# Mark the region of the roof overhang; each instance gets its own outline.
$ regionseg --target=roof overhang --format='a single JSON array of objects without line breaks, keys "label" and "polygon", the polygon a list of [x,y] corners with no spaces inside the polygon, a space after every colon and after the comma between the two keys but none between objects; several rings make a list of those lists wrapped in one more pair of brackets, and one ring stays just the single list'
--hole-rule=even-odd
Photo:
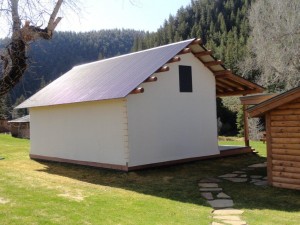
[{"label": "roof overhang", "polygon": [[252,94],[262,93],[265,89],[261,86],[258,85],[243,78],[232,73],[232,71],[226,68],[221,60],[217,60],[212,54],[213,54],[211,50],[207,50],[201,43],[200,39],[197,39],[188,46],[191,50],[194,55],[215,75],[216,81],[216,93],[217,97],[234,96],[239,96],[243,95]]},{"label": "roof overhang", "polygon": [[300,98],[300,87],[296,87],[298,88],[291,89],[291,90],[275,96],[267,100],[262,102],[259,104],[248,109],[247,111],[250,117],[259,117],[267,113],[267,112],[280,106],[286,104],[299,98]]},{"label": "roof overhang", "polygon": [[265,94],[257,94],[246,96],[240,97],[240,102],[241,100],[242,105],[255,105],[260,104],[260,103],[269,99],[277,95],[278,94],[272,93],[269,93]]}]

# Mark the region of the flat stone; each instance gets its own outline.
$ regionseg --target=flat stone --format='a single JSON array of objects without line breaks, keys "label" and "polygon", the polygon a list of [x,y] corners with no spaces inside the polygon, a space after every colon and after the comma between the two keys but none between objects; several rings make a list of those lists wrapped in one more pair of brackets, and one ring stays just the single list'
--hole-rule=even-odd
[{"label": "flat stone", "polygon": [[253,184],[259,186],[267,186],[268,182],[267,184],[267,181],[263,180],[263,181],[254,182]]},{"label": "flat stone", "polygon": [[231,208],[227,208],[225,209],[221,209],[213,210],[213,215],[240,215],[244,213],[244,211],[242,210],[235,209]]},{"label": "flat stone", "polygon": [[216,222],[212,222],[212,225],[225,225],[222,223]]},{"label": "flat stone", "polygon": [[221,192],[222,190],[222,188],[200,188],[199,191],[204,192]]},{"label": "flat stone", "polygon": [[218,186],[218,184],[216,183],[200,183],[198,184],[200,187],[207,188],[209,187],[210,188],[217,188]]},{"label": "flat stone", "polygon": [[247,177],[247,174],[242,174],[244,175],[241,175],[238,177],[245,178]]},{"label": "flat stone", "polygon": [[225,178],[225,179],[235,183],[242,183],[247,181],[249,179],[245,178]]},{"label": "flat stone", "polygon": [[221,221],[227,224],[234,225],[246,225],[248,224],[244,221],[240,221],[226,220]]},{"label": "flat stone", "polygon": [[251,179],[250,183],[253,183],[262,181],[263,180],[257,179]]},{"label": "flat stone", "polygon": [[0,204],[6,204],[10,202],[10,200],[3,198],[0,197]]},{"label": "flat stone", "polygon": [[258,175],[251,175],[250,177],[255,179],[262,178],[264,176]]},{"label": "flat stone", "polygon": [[224,198],[228,199],[232,198],[223,192],[222,192],[218,194],[217,193],[217,198]]},{"label": "flat stone", "polygon": [[217,215],[212,217],[214,218],[212,219],[225,220],[240,221],[241,221],[241,218],[239,216],[233,215]]},{"label": "flat stone", "polygon": [[212,193],[210,192],[202,192],[201,195],[202,197],[208,200],[213,200],[214,199]]},{"label": "flat stone", "polygon": [[232,200],[230,199],[215,199],[217,200],[212,200],[206,201],[214,208],[226,208],[233,207],[234,204]]},{"label": "flat stone", "polygon": [[242,171],[235,171],[231,173],[240,174],[244,174],[246,172]]},{"label": "flat stone", "polygon": [[237,174],[229,173],[230,174],[225,174],[218,177],[222,178],[228,178],[237,177],[238,175]]},{"label": "flat stone", "polygon": [[203,179],[202,179],[198,182],[201,183],[218,183],[223,181],[217,178],[205,178]]},{"label": "flat stone", "polygon": [[247,167],[251,168],[262,168],[267,166],[267,164],[265,163],[257,163],[259,164],[254,164]]}]

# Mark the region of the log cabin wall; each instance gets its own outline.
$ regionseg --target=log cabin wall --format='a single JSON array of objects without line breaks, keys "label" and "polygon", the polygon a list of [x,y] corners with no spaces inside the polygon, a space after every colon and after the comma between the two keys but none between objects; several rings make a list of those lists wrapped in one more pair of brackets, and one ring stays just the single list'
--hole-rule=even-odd
[{"label": "log cabin wall", "polygon": [[30,139],[30,123],[28,122],[24,123],[11,123],[11,135],[14,137],[21,138]]},{"label": "log cabin wall", "polygon": [[268,183],[277,187],[300,190],[300,97],[298,99],[278,107],[268,112],[266,115],[267,143],[268,167]]}]

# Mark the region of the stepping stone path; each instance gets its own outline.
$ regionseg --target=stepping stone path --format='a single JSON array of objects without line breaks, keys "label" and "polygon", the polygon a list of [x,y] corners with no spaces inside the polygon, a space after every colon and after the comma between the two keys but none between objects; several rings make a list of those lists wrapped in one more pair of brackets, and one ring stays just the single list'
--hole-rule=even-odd
[{"label": "stepping stone path", "polygon": [[265,161],[264,163],[260,163],[251,165],[246,168],[241,169],[241,171],[236,171],[219,176],[219,178],[225,179],[232,182],[237,183],[244,183],[248,181],[249,182],[255,184],[253,185],[262,186],[266,186],[267,184],[267,177],[264,177],[260,175],[250,175],[250,177],[247,173],[248,171],[252,171],[256,169],[257,168],[263,168],[267,167],[267,163]]},{"label": "stepping stone path", "polygon": [[200,180],[199,184],[198,184],[200,188],[199,189],[201,193],[201,196],[206,199],[210,206],[215,209],[212,211],[212,216],[214,221],[211,225],[237,224],[246,224],[246,222],[241,220],[240,216],[243,212],[243,211],[231,208],[234,206],[234,203],[230,196],[223,192],[223,190],[219,185],[219,183],[223,181],[221,179],[211,178],[207,178],[205,179]]},{"label": "stepping stone path", "polygon": [[267,166],[266,162],[264,163],[254,164],[240,170],[241,171],[236,171],[219,176],[219,178],[206,178],[199,181],[199,190],[201,193],[201,195],[213,209],[212,214],[213,220],[212,225],[223,225],[227,224],[234,225],[247,225],[246,221],[243,221],[240,217],[244,211],[237,209],[233,209],[234,203],[230,196],[223,192],[223,188],[218,185],[222,182],[222,179],[230,181],[236,183],[243,183],[248,182],[258,186],[267,186],[267,178],[260,175],[248,175],[247,172],[255,170],[257,168],[263,168]]}]

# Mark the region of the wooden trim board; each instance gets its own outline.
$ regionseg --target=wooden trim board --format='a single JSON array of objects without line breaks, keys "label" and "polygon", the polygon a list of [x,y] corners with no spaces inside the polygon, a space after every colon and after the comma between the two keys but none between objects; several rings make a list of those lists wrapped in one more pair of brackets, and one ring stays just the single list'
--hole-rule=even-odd
[{"label": "wooden trim board", "polygon": [[150,168],[158,167],[162,167],[180,164],[190,162],[209,159],[219,158],[237,155],[241,154],[252,153],[252,149],[249,147],[240,147],[242,148],[237,148],[226,150],[221,151],[220,154],[207,156],[195,157],[169,161],[155,163],[143,165],[129,167],[125,165],[120,165],[101,163],[85,161],[66,159],[55,157],[51,157],[32,154],[30,154],[30,158],[34,160],[51,161],[55,162],[68,163],[72,164],[88,166],[108,169],[112,169],[126,172],[131,171],[140,170]]},{"label": "wooden trim board", "polygon": [[29,154],[30,158],[36,160],[49,161],[66,163],[73,164],[88,166],[95,167],[110,169],[125,171],[128,171],[128,167],[125,165],[117,165],[113,164],[101,163],[85,161],[76,160],[66,159],[55,157],[43,156],[39,155]]}]

